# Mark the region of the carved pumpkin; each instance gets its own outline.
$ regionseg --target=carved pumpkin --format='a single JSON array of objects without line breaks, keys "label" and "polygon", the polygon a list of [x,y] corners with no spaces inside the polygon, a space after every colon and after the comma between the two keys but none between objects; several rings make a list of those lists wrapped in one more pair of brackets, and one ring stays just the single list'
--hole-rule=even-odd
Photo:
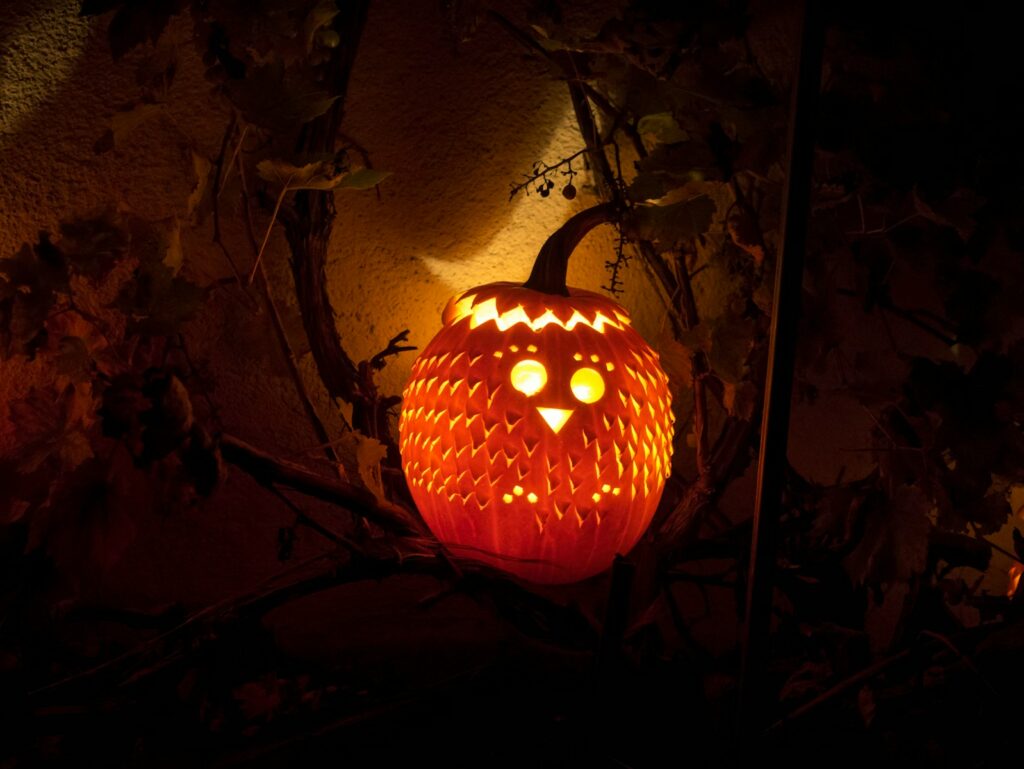
[{"label": "carved pumpkin", "polygon": [[449,547],[535,582],[572,582],[601,572],[636,543],[651,521],[670,470],[673,419],[667,380],[655,353],[632,327],[628,313],[613,300],[589,291],[564,287],[568,255],[587,231],[610,216],[611,208],[600,206],[573,217],[544,247],[527,284],[495,283],[472,289],[452,299],[443,312],[443,327],[417,359],[404,392],[400,423],[400,450],[411,493],[430,530]]}]

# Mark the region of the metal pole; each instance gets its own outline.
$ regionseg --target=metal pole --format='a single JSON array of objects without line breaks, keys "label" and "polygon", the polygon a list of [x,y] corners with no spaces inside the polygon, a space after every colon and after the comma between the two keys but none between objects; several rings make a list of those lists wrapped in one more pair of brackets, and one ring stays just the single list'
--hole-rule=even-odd
[{"label": "metal pole", "polygon": [[764,672],[767,661],[779,514],[787,463],[787,449],[793,374],[796,350],[814,154],[814,126],[821,81],[821,68],[824,43],[824,0],[805,0],[796,81],[793,87],[788,136],[788,171],[782,207],[781,245],[777,262],[759,455],[744,625],[742,639],[737,724],[741,741],[754,736],[758,728],[757,715],[764,700]]}]

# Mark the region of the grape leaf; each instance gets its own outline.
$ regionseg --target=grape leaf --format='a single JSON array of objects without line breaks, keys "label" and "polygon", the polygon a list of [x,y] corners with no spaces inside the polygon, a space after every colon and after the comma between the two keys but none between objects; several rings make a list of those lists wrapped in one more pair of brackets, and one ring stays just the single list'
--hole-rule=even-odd
[{"label": "grape leaf", "polygon": [[194,501],[193,491],[200,496],[211,495],[224,477],[225,471],[219,447],[202,426],[195,421],[189,392],[177,376],[159,369],[150,369],[143,375],[128,373],[117,376],[104,391],[99,413],[105,435],[120,440],[139,467],[151,467],[156,463],[163,463],[156,471],[157,480],[165,482],[167,490],[163,497],[179,503]]},{"label": "grape leaf", "polygon": [[278,61],[249,69],[243,79],[229,81],[225,87],[228,98],[249,122],[278,133],[287,133],[325,113],[339,97],[329,93],[314,83],[296,74],[286,72],[282,62]]},{"label": "grape leaf", "polygon": [[349,480],[361,484],[370,491],[382,502],[386,500],[380,476],[380,462],[387,456],[387,448],[378,440],[368,437],[358,431],[354,430],[347,433],[336,446],[336,450]]},{"label": "grape leaf", "polygon": [[152,53],[144,57],[135,68],[135,82],[150,95],[166,97],[168,91],[173,82],[179,66],[179,55],[177,42],[164,39],[156,46]]},{"label": "grape leaf", "polygon": [[249,682],[233,689],[232,694],[241,714],[246,721],[271,720],[275,714],[283,706],[283,697],[277,676],[267,675],[262,680]]},{"label": "grape leaf", "polygon": [[680,202],[665,206],[651,205],[641,205],[636,207],[635,225],[637,237],[657,243],[664,247],[670,247],[685,242],[706,232],[717,207],[712,199],[703,194]]},{"label": "grape leaf", "polygon": [[141,462],[147,463],[163,458],[183,445],[190,434],[194,421],[193,411],[189,394],[183,383],[175,376],[154,372],[143,387],[142,393],[151,406],[139,415],[139,421],[142,426],[142,447]]},{"label": "grape leaf", "polygon": [[354,171],[342,177],[335,186],[337,188],[347,188],[359,190],[365,190],[370,189],[378,185],[381,181],[389,176],[391,172],[382,171],[366,168],[362,168]]},{"label": "grape leaf", "polygon": [[882,589],[880,599],[874,597],[869,602],[865,616],[865,630],[868,635],[871,651],[876,654],[882,653],[888,649],[897,641],[902,622],[908,607],[912,602],[908,602],[909,586],[904,580],[888,585]]},{"label": "grape leaf", "polygon": [[919,190],[915,187],[911,194],[915,209],[921,216],[937,225],[954,229],[964,243],[971,237],[977,224],[975,215],[986,201],[971,189],[959,188],[943,201],[935,203],[927,203],[921,195]]},{"label": "grape leaf", "polygon": [[682,389],[691,387],[693,374],[692,365],[693,350],[685,346],[675,339],[669,332],[662,335],[659,341],[658,347],[661,364],[667,375],[674,394],[678,394]]},{"label": "grape leaf", "polygon": [[210,160],[205,156],[193,151],[192,155],[193,169],[196,182],[186,202],[186,216],[193,225],[201,225],[213,209],[213,201],[212,197],[213,187],[210,183],[211,172],[214,167]]},{"label": "grape leaf", "polygon": [[105,435],[121,439],[143,466],[163,458],[183,446],[190,437],[194,422],[190,397],[183,383],[175,376],[153,368],[143,376],[131,373],[118,375],[104,391],[99,411]]},{"label": "grape leaf", "polygon": [[754,346],[758,326],[754,320],[727,314],[715,318],[710,324],[710,335],[707,349],[709,364],[716,375],[726,383],[736,383],[743,379],[747,368],[747,360]]},{"label": "grape leaf", "polygon": [[340,188],[349,188],[363,190],[374,187],[390,174],[366,168],[350,172],[332,160],[316,161],[300,166],[296,166],[286,161],[280,160],[266,159],[257,164],[257,171],[262,178],[288,190],[302,189],[329,190]]},{"label": "grape leaf", "polygon": [[304,20],[303,29],[307,53],[312,50],[318,32],[330,24],[339,12],[338,4],[333,0],[320,0],[309,12]]},{"label": "grape leaf", "polygon": [[53,387],[32,387],[26,397],[10,402],[10,421],[17,430],[19,442],[17,458],[19,472],[29,474],[42,467],[52,459],[59,462],[59,467],[73,469],[92,456],[92,448],[85,434],[93,422],[93,400],[90,386],[77,387],[70,384],[60,391]]},{"label": "grape leaf", "polygon": [[93,149],[96,154],[102,154],[118,148],[123,145],[129,135],[137,128],[149,120],[164,112],[163,104],[147,103],[138,103],[126,110],[116,112],[111,118],[107,129],[93,145]]},{"label": "grape leaf", "polygon": [[82,0],[79,12],[80,16],[95,16],[117,9],[108,27],[108,38],[113,58],[116,62],[134,48],[146,42],[155,43],[166,27],[171,17],[182,10],[185,0]]},{"label": "grape leaf", "polygon": [[46,321],[59,293],[67,293],[70,286],[68,264],[62,253],[51,243],[47,233],[41,233],[39,243],[34,246],[24,245],[15,257],[0,260],[0,359],[6,359],[14,355],[26,355],[31,359],[46,340]]},{"label": "grape leaf", "polygon": [[193,424],[189,439],[179,453],[179,458],[187,480],[200,496],[209,496],[214,492],[226,475],[225,467],[219,446],[199,424]]},{"label": "grape leaf", "polygon": [[130,458],[123,452],[115,452],[111,464],[94,458],[83,463],[72,472],[62,476],[38,514],[32,516],[28,549],[43,548],[50,555],[62,575],[79,585],[84,580],[100,577],[118,562],[136,536],[135,516],[141,511],[151,509],[153,501],[145,478],[131,466]]},{"label": "grape leaf", "polygon": [[884,583],[905,582],[924,571],[927,561],[931,503],[926,495],[919,487],[905,484],[897,487],[887,504],[867,508],[864,534],[857,546],[844,560],[844,566],[851,580],[856,584],[878,585]]},{"label": "grape leaf", "polygon": [[683,142],[689,139],[688,133],[682,129],[676,121],[671,112],[664,112],[645,115],[637,122],[637,131],[642,135],[652,135],[660,144],[673,144]]},{"label": "grape leaf", "polygon": [[727,230],[732,241],[735,245],[750,256],[759,267],[764,261],[765,253],[760,227],[756,219],[743,209],[736,209],[727,221]]},{"label": "grape leaf", "polygon": [[163,223],[155,225],[136,221],[132,226],[133,254],[140,260],[132,279],[124,285],[112,304],[129,318],[128,333],[155,336],[171,335],[178,332],[183,324],[193,318],[207,297],[207,290],[175,274],[179,261],[175,248],[180,249],[176,223]]},{"label": "grape leaf", "polygon": [[120,218],[114,211],[108,211],[101,215],[93,218],[61,223],[60,228],[60,238],[58,245],[74,272],[92,279],[101,279],[106,277],[119,261],[127,256],[131,241],[130,235]]},{"label": "grape leaf", "polygon": [[74,382],[83,382],[91,380],[91,370],[92,356],[85,341],[81,337],[73,336],[65,336],[60,339],[55,362],[59,373]]},{"label": "grape leaf", "polygon": [[703,180],[720,176],[714,166],[714,159],[706,144],[693,141],[686,141],[675,144],[658,146],[637,163],[637,175],[627,189],[627,195],[636,202],[656,200],[665,196],[673,189],[691,182]]},{"label": "grape leaf", "polygon": [[33,514],[36,508],[44,502],[53,479],[53,473],[47,467],[41,467],[33,472],[25,472],[18,459],[0,457],[0,487],[3,491],[0,495],[0,525],[9,525],[23,520]]},{"label": "grape leaf", "polygon": [[794,701],[806,701],[826,690],[831,679],[835,674],[829,663],[808,661],[792,672],[779,691],[779,702],[790,704]]},{"label": "grape leaf", "polygon": [[761,395],[758,387],[750,382],[735,382],[723,381],[723,404],[729,415],[748,421],[752,419],[757,407]]},{"label": "grape leaf", "polygon": [[70,294],[72,272],[95,280],[106,277],[116,264],[127,255],[130,237],[115,214],[109,212],[94,218],[62,223],[60,227],[60,242],[55,246],[47,233],[41,233],[37,245],[25,244],[15,257],[0,260],[0,358],[5,359],[13,355],[33,356],[46,343],[48,319],[60,296]]}]

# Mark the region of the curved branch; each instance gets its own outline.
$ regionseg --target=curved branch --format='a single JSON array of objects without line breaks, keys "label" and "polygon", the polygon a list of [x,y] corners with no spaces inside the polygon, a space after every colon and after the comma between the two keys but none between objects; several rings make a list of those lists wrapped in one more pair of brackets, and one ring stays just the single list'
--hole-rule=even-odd
[{"label": "curved branch", "polygon": [[277,458],[233,436],[223,434],[220,445],[224,459],[250,475],[262,485],[274,484],[287,487],[321,500],[339,505],[396,534],[422,537],[429,536],[419,521],[401,507],[381,504],[370,491],[338,479],[326,478],[310,471],[300,465]]},{"label": "curved branch", "polygon": [[568,261],[575,248],[586,234],[599,225],[617,220],[621,207],[616,203],[604,203],[581,211],[572,217],[547,239],[539,252],[528,280],[523,284],[525,288],[563,296],[569,295],[566,283]]},{"label": "curved branch", "polygon": [[[292,253],[292,268],[301,315],[317,370],[330,396],[354,404],[356,427],[370,434],[366,427],[374,421],[359,406],[362,396],[357,367],[344,348],[337,330],[335,314],[327,289],[326,270],[327,250],[335,218],[333,191],[303,190],[296,193],[293,215],[284,219],[286,237]],[[297,155],[333,153],[344,112],[345,97],[358,45],[369,7],[369,0],[355,0],[345,4],[335,19],[334,26],[342,40],[325,73],[330,92],[337,97],[331,108],[324,114],[304,126],[296,147]]]}]

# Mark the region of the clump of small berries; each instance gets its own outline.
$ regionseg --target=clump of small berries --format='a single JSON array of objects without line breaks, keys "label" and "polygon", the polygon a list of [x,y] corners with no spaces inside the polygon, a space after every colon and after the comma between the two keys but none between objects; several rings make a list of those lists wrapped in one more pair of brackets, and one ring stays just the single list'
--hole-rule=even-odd
[{"label": "clump of small berries", "polygon": [[[560,192],[566,200],[575,200],[579,191],[572,181],[578,172],[572,169],[571,161],[563,161],[550,168],[539,161],[533,165],[533,174],[527,178],[526,182],[520,185],[512,185],[510,199],[520,190],[525,190],[527,195],[535,192],[544,198],[548,198],[557,185],[555,180],[548,178],[548,173],[553,173],[564,163],[568,168],[560,173],[567,178],[565,183]],[[531,186],[536,180],[536,185],[531,191]]]},{"label": "clump of small berries", "polygon": [[[566,185],[562,188],[561,192],[564,198],[568,200],[573,200],[577,195],[578,190],[573,183],[573,178],[578,172],[573,170],[570,161],[566,171],[560,172],[568,178]],[[551,191],[555,186],[555,182],[543,175],[539,185],[535,190],[543,197],[549,197]]]},{"label": "clump of small berries", "polygon": [[562,193],[565,198],[572,201],[577,195],[577,189],[573,183],[573,179],[577,172],[572,169],[571,161],[567,165],[567,170],[562,172],[563,175],[568,177],[566,185],[562,188]]}]

